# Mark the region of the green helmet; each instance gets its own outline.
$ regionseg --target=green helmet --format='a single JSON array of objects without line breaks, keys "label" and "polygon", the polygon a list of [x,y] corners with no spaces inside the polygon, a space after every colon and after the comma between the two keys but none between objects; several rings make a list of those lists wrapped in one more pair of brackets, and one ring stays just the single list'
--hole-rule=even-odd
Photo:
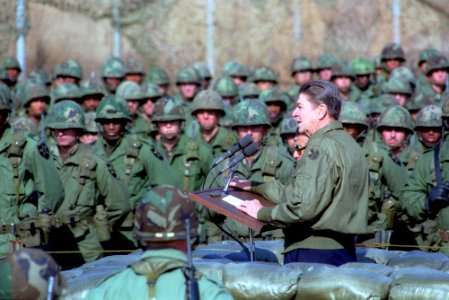
[{"label": "green helmet", "polygon": [[46,127],[52,129],[78,129],[85,130],[85,121],[84,114],[83,110],[80,105],[72,101],[68,100],[63,100],[51,106],[51,109]]},{"label": "green helmet", "polygon": [[426,75],[430,75],[433,72],[439,70],[449,70],[449,61],[446,57],[442,56],[432,56],[427,60]]},{"label": "green helmet", "polygon": [[163,96],[162,95],[159,88],[156,84],[148,82],[149,83],[145,84],[143,91],[144,97],[147,99],[154,99],[156,100]]},{"label": "green helmet", "polygon": [[391,78],[383,85],[383,89],[385,93],[392,94],[405,94],[410,96],[412,95],[412,91],[411,87],[409,83],[397,78]]},{"label": "green helmet", "polygon": [[144,67],[142,63],[138,60],[135,58],[130,58],[126,61],[125,66],[125,73],[128,74],[136,74],[145,75]]},{"label": "green helmet", "polygon": [[51,96],[51,101],[53,104],[59,102],[57,101],[66,100],[80,101],[81,97],[81,93],[80,89],[77,85],[69,83],[62,83],[52,90],[50,94]]},{"label": "green helmet", "polygon": [[424,49],[420,52],[418,60],[418,66],[425,62],[431,57],[440,55],[440,52],[437,50],[433,48],[427,48],[425,49]]},{"label": "green helmet", "polygon": [[66,76],[76,78],[80,80],[83,76],[83,71],[82,67],[79,62],[75,60],[69,59],[55,66],[53,74],[53,78],[55,78],[58,76]]},{"label": "green helmet", "polygon": [[331,54],[326,53],[318,57],[317,60],[315,72],[323,69],[332,69],[332,68],[337,62],[337,61],[336,57]]},{"label": "green helmet", "polygon": [[342,103],[341,112],[339,118],[340,122],[344,124],[351,124],[364,126],[366,130],[368,127],[368,122],[367,118],[365,114],[362,110],[357,104],[353,102],[343,101]]},{"label": "green helmet", "polygon": [[245,82],[239,86],[239,94],[240,98],[244,100],[245,99],[255,97],[253,98],[258,98],[260,94],[260,91],[256,84],[252,82]]},{"label": "green helmet", "polygon": [[237,97],[239,94],[238,87],[234,82],[231,77],[227,76],[223,76],[216,80],[213,86],[213,90],[217,92],[220,96],[225,97]]},{"label": "green helmet", "polygon": [[442,116],[442,110],[439,106],[435,105],[427,105],[422,108],[418,114],[417,118],[416,118],[414,130],[419,130],[420,128],[433,127],[441,127],[443,126],[441,118]]},{"label": "green helmet", "polygon": [[281,106],[281,110],[284,111],[287,109],[288,104],[283,96],[283,93],[280,92],[279,89],[275,88],[270,88],[272,89],[267,89],[260,92],[259,99],[261,101],[268,105],[268,103],[272,102],[276,102],[277,103]]},{"label": "green helmet", "polygon": [[258,100],[244,100],[237,104],[234,108],[234,123],[232,127],[234,129],[239,126],[265,125],[271,128],[271,124],[269,120],[268,115],[267,107],[262,101]]},{"label": "green helmet", "polygon": [[[0,261],[0,299],[58,299],[66,294],[66,282],[61,272],[59,267],[51,256],[45,252],[39,249],[27,248],[21,248],[20,250],[7,254],[5,258]],[[53,282],[51,291],[52,295],[48,295],[50,285],[49,283],[51,277]]]},{"label": "green helmet", "polygon": [[21,68],[19,63],[16,57],[12,56],[7,56],[3,58],[2,63],[2,67],[6,69],[18,69],[20,72],[21,70]]},{"label": "green helmet", "polygon": [[153,67],[148,70],[147,77],[148,82],[158,85],[169,85],[170,81],[169,77],[167,73],[163,68],[159,67]]},{"label": "green helmet", "polygon": [[96,110],[96,116],[95,121],[101,123],[102,120],[121,119],[131,121],[130,113],[125,99],[121,97],[116,95],[106,96],[101,100],[99,105]]},{"label": "green helmet", "polygon": [[412,70],[409,68],[402,66],[396,68],[391,72],[390,77],[390,79],[400,79],[407,82],[411,85],[412,89],[416,86],[416,77]]},{"label": "green helmet", "polygon": [[347,77],[351,78],[352,81],[355,80],[354,72],[353,71],[350,65],[342,64],[337,64],[333,66],[332,70],[332,74],[330,80],[333,80],[338,77]]},{"label": "green helmet", "polygon": [[137,240],[149,242],[165,241],[186,240],[185,220],[189,218],[190,224],[190,235],[193,239],[198,236],[198,222],[196,216],[195,202],[190,199],[186,194],[174,186],[166,185],[162,185],[146,191],[143,196],[137,207],[134,222],[134,236]]},{"label": "green helmet", "polygon": [[253,82],[258,83],[256,82],[262,81],[273,82],[277,84],[278,82],[278,75],[275,71],[268,67],[262,67],[255,70],[253,78]]},{"label": "green helmet", "polygon": [[280,128],[280,136],[283,137],[288,134],[297,134],[298,132],[299,127],[297,122],[295,118],[291,117],[286,117],[281,121]]},{"label": "green helmet", "polygon": [[365,57],[357,57],[351,60],[351,67],[353,71],[354,75],[366,75],[373,74],[375,70],[374,65],[372,61]]},{"label": "green helmet", "polygon": [[291,71],[291,76],[295,76],[293,75],[298,72],[313,71],[313,68],[312,63],[310,59],[304,56],[300,56],[300,57],[295,58],[292,63],[290,71]]},{"label": "green helmet", "polygon": [[121,59],[112,57],[114,58],[109,58],[103,66],[101,72],[101,77],[104,78],[121,78],[125,77],[125,67],[123,62]]},{"label": "green helmet", "polygon": [[248,69],[242,64],[236,61],[229,61],[224,65],[222,73],[224,76],[237,77],[241,77],[248,78],[250,74],[249,73]]},{"label": "green helmet", "polygon": [[125,81],[121,82],[117,88],[116,93],[116,95],[120,96],[126,100],[129,101],[133,100],[136,101],[143,101],[145,100],[145,96],[140,87],[137,83],[133,81],[129,81],[125,80]]},{"label": "green helmet", "polygon": [[209,90],[204,90],[197,94],[194,99],[192,104],[191,113],[193,115],[195,115],[198,110],[206,109],[207,110],[215,110],[220,112],[222,116],[225,114],[224,106],[223,101],[221,97],[217,92]]},{"label": "green helmet", "polygon": [[[11,111],[10,100],[9,96],[1,89],[0,90],[0,110],[4,110]],[[0,88],[1,86],[5,86],[8,87],[5,84],[1,83],[0,84]]]},{"label": "green helmet", "polygon": [[96,84],[90,81],[87,81],[81,85],[80,90],[80,91],[82,98],[91,97],[99,97],[100,99],[105,96],[104,95],[104,94],[98,86],[98,84]]},{"label": "green helmet", "polygon": [[163,121],[173,121],[177,120],[184,121],[185,117],[184,111],[181,105],[176,104],[172,99],[161,98],[156,102],[152,118],[152,122]]},{"label": "green helmet", "polygon": [[378,123],[377,128],[378,131],[382,129],[382,127],[392,127],[403,128],[409,130],[412,134],[413,130],[413,122],[410,114],[407,109],[403,107],[395,105],[397,106],[392,106],[387,109],[381,116]]},{"label": "green helmet", "polygon": [[32,81],[36,83],[41,83],[41,82],[47,85],[50,85],[51,83],[50,77],[45,70],[41,69],[36,69],[29,74],[27,80]]},{"label": "green helmet", "polygon": [[396,59],[402,61],[406,61],[405,55],[401,45],[400,45],[396,43],[388,43],[383,49],[380,58],[382,63],[386,60],[392,59]]},{"label": "green helmet", "polygon": [[434,100],[432,96],[426,93],[420,93],[417,95],[409,101],[406,102],[404,106],[407,109],[411,112],[418,111],[424,107],[424,106],[433,104]]},{"label": "green helmet", "polygon": [[369,103],[366,112],[368,114],[372,114],[376,113],[381,114],[387,109],[392,106],[394,106],[398,104],[398,103],[394,96],[390,94],[383,94],[378,97],[367,101],[369,101]]},{"label": "green helmet", "polygon": [[96,118],[96,113],[94,112],[87,112],[84,114],[85,118],[85,132],[97,133],[99,130],[95,120]]},{"label": "green helmet", "polygon": [[41,98],[47,102],[47,105],[50,101],[50,98],[49,93],[47,87],[41,84],[30,83],[26,83],[25,85],[23,102],[23,104],[26,108],[30,102],[35,99]]},{"label": "green helmet", "polygon": [[189,66],[180,70],[177,75],[176,80],[176,85],[177,85],[185,83],[193,83],[199,85],[201,84],[201,80],[200,76],[196,70],[193,67]]},{"label": "green helmet", "polygon": [[192,66],[198,73],[203,80],[208,80],[212,78],[212,76],[208,66],[206,63],[207,62],[200,61],[199,62],[195,62]]}]

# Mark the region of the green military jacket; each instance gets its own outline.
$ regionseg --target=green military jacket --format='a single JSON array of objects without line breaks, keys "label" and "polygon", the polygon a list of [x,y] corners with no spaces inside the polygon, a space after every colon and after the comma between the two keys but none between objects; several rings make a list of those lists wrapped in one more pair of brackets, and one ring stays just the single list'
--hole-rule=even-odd
[{"label": "green military jacket", "polygon": [[[13,133],[12,129],[8,126],[0,138],[0,224],[5,224],[18,223],[20,219],[28,217],[35,217],[44,209],[48,209],[53,212],[56,211],[63,201],[64,195],[63,185],[57,174],[55,166],[49,156],[48,149],[44,148],[40,151],[38,149],[38,144],[33,140],[24,136],[20,133]],[[15,238],[11,235],[4,235],[0,234],[0,253],[4,253],[8,248],[7,241]],[[18,163],[17,172],[17,177],[14,176],[15,170],[12,164],[14,160]]]},{"label": "green military jacket", "polygon": [[193,191],[200,190],[203,184],[213,160],[212,149],[204,142],[191,139],[184,134],[182,134],[177,143],[170,154],[165,148],[160,140],[155,143],[156,150],[164,156],[176,173],[179,181],[182,182],[183,191]]},{"label": "green military jacket", "polygon": [[299,161],[295,173],[288,184],[284,185],[276,180],[252,187],[252,190],[277,204],[272,207],[262,208],[258,213],[258,219],[284,227],[286,252],[299,248],[326,249],[336,249],[344,247],[335,236],[340,235],[362,234],[367,232],[368,201],[369,191],[369,176],[368,165],[362,150],[350,135],[345,132],[340,122],[334,121],[316,132],[310,137],[303,155]]},{"label": "green military jacket", "polygon": [[158,154],[153,145],[133,134],[125,134],[120,141],[115,147],[111,155],[107,155],[106,147],[104,139],[100,135],[95,145],[98,154],[104,158],[113,168],[116,173],[116,177],[126,185],[130,197],[130,201],[134,209],[147,187],[168,184],[174,185],[180,188],[180,182],[178,181],[174,171],[169,165],[168,161]]},{"label": "green military jacket", "polygon": [[[87,296],[87,299],[158,299],[176,300],[183,299],[187,299],[186,290],[186,279],[182,269],[187,266],[187,258],[185,254],[177,250],[171,249],[164,249],[162,250],[151,250],[145,251],[140,261],[131,265],[124,270],[106,279],[97,287],[91,290]],[[233,299],[231,295],[223,285],[219,281],[208,278],[196,271],[198,279],[199,295],[201,299]],[[149,289],[149,281],[154,282]]]},{"label": "green military jacket", "polygon": [[[220,126],[218,131],[214,137],[210,140],[207,143],[212,147],[213,155],[215,158],[225,152],[232,146],[236,143],[238,142],[238,138],[236,134],[229,130]],[[198,132],[194,138],[198,141],[204,141],[200,132]]]},{"label": "green military jacket", "polygon": [[429,97],[433,100],[433,104],[440,106],[442,106],[443,103],[442,102],[443,92],[442,94],[438,94],[432,87],[430,83],[428,81],[426,82],[422,82],[419,86],[417,90],[416,95],[418,95],[422,94]]},{"label": "green military jacket", "polygon": [[[400,203],[402,208],[409,218],[409,226],[414,235],[419,246],[422,246],[421,250],[428,251],[439,251],[449,256],[449,242],[440,240],[440,231],[449,231],[449,207],[444,208],[435,213],[428,213],[426,209],[427,196],[432,188],[437,185],[435,169],[434,153],[434,149],[428,149],[418,160],[412,173],[409,177],[400,198]],[[442,183],[449,181],[449,144],[445,141],[441,147],[439,155],[441,170],[441,179]]]},{"label": "green military jacket", "polygon": [[34,123],[29,117],[25,115],[16,119],[11,122],[11,126],[14,130],[15,131],[22,131],[26,134],[29,135],[38,140],[41,134],[42,128],[42,122],[38,124]]}]

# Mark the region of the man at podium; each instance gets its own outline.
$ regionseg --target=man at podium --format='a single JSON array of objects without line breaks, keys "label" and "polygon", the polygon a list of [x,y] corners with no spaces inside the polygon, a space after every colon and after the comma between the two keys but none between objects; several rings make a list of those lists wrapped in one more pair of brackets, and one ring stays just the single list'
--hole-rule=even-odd
[{"label": "man at podium", "polygon": [[337,88],[328,81],[319,80],[309,82],[301,86],[299,98],[292,115],[299,124],[299,131],[304,133],[310,138],[291,182],[284,185],[276,180],[259,184],[247,180],[235,179],[230,183],[233,187],[254,192],[278,204],[271,207],[265,207],[257,200],[245,201],[237,207],[254,218],[283,228],[285,237],[285,250],[284,263],[297,262],[311,262],[326,263],[338,266],[356,260],[354,242],[354,235],[367,233],[368,188],[369,176],[367,163],[361,149],[343,129],[342,124],[337,120],[340,112],[341,102]]}]

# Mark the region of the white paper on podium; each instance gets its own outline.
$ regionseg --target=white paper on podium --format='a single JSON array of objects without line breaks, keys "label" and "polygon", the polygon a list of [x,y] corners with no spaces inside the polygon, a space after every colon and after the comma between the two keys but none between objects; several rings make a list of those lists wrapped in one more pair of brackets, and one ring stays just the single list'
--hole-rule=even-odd
[{"label": "white paper on podium", "polygon": [[238,206],[240,204],[244,202],[244,200],[243,200],[231,195],[229,195],[225,197],[224,196],[223,201],[224,201],[234,206]]}]

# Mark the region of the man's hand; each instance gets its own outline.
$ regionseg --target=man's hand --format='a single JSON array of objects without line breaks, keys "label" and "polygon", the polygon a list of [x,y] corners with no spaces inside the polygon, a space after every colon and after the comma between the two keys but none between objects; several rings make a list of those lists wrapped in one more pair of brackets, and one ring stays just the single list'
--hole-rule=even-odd
[{"label": "man's hand", "polygon": [[264,207],[260,202],[259,200],[255,199],[253,200],[252,200],[243,201],[243,203],[237,206],[238,209],[246,213],[252,217],[257,219],[257,215],[259,210]]},{"label": "man's hand", "polygon": [[234,177],[230,183],[230,186],[235,188],[247,191],[250,191],[251,187],[251,180],[241,179],[237,177]]}]

